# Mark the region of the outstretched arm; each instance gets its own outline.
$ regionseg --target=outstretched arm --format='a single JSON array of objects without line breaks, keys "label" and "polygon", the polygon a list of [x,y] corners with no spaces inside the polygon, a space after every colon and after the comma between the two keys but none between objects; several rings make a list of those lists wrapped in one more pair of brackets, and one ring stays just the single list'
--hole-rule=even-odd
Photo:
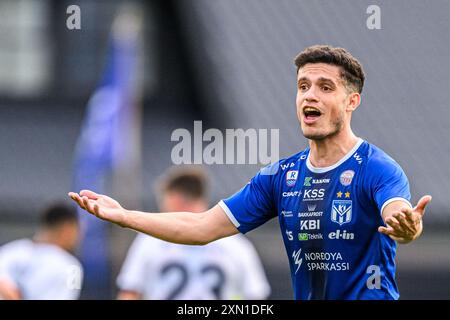
[{"label": "outstretched arm", "polygon": [[88,190],[83,190],[78,194],[70,191],[69,196],[83,209],[96,216],[101,219],[115,223],[123,227],[130,228],[147,234],[165,241],[182,244],[201,245],[225,237],[230,236],[239,232],[227,216],[221,207],[217,205],[207,211],[200,213],[182,212],[160,213],[148,213],[137,211],[132,211],[124,209],[117,201],[107,196],[95,193]]},{"label": "outstretched arm", "polygon": [[387,227],[381,226],[377,230],[400,243],[408,243],[416,239],[421,235],[423,228],[422,220],[426,207],[433,197],[428,195],[422,197],[414,208],[409,207],[404,201],[394,201],[385,207],[382,213],[383,219]]}]

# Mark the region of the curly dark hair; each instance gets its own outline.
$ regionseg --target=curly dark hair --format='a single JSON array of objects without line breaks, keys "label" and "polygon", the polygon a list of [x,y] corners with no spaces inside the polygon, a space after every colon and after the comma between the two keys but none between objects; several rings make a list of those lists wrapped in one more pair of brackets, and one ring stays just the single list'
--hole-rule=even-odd
[{"label": "curly dark hair", "polygon": [[346,49],[327,45],[316,45],[308,47],[296,56],[294,62],[297,68],[297,74],[301,67],[309,63],[325,63],[337,66],[341,68],[341,77],[344,81],[348,89],[361,93],[364,85],[365,75],[361,63],[349,53]]}]

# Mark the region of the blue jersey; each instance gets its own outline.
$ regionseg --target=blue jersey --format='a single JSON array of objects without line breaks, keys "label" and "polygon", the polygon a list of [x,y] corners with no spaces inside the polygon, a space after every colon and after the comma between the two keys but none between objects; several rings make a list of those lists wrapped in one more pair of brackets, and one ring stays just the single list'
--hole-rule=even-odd
[{"label": "blue jersey", "polygon": [[384,224],[381,213],[384,207],[389,203],[396,200],[402,200],[410,205],[409,181],[400,166],[390,157],[380,149],[360,139],[354,148],[335,165],[323,168],[313,167],[309,160],[309,148],[299,153],[264,168],[245,186],[235,194],[219,203],[240,232],[245,233],[259,226],[277,215],[289,260],[295,299],[398,299],[399,295],[395,279],[395,264],[396,242],[376,230]]}]

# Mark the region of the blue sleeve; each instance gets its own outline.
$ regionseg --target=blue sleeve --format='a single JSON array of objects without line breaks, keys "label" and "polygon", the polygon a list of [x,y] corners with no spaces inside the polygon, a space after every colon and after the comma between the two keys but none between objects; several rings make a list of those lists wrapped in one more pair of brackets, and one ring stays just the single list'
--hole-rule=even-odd
[{"label": "blue sleeve", "polygon": [[275,208],[273,193],[272,182],[274,175],[269,175],[262,173],[264,169],[250,180],[250,182],[239,191],[230,197],[219,202],[219,204],[224,210],[230,219],[241,233],[245,233],[258,227],[277,215]]},{"label": "blue sleeve", "polygon": [[379,157],[372,160],[369,164],[370,166],[368,172],[369,176],[367,180],[370,184],[370,193],[378,208],[381,215],[384,206],[385,206],[392,201],[397,200],[402,200],[410,205],[410,199],[411,199],[409,182],[404,172],[398,163],[396,163],[392,158],[385,156],[387,157]]}]

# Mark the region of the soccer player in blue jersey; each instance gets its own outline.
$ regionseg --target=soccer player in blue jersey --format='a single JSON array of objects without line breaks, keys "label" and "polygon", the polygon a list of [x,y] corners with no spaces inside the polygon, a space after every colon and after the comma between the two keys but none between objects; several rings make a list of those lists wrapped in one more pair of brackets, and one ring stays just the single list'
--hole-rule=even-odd
[{"label": "soccer player in blue jersey", "polygon": [[309,148],[264,168],[239,191],[202,214],[193,214],[188,212],[149,214],[124,209],[113,199],[87,190],[69,194],[81,207],[100,218],[171,242],[189,244],[204,244],[239,232],[246,233],[277,216],[289,259],[295,299],[399,299],[399,294],[395,279],[395,258],[397,243],[407,243],[419,237],[422,231],[422,219],[427,205],[431,200],[431,196],[423,196],[415,207],[411,207],[409,184],[406,176],[399,164],[380,149],[355,135],[351,128],[351,116],[360,104],[364,80],[364,73],[361,64],[345,49],[326,46],[308,47],[295,58],[297,70],[297,114],[303,134],[309,141]]}]

